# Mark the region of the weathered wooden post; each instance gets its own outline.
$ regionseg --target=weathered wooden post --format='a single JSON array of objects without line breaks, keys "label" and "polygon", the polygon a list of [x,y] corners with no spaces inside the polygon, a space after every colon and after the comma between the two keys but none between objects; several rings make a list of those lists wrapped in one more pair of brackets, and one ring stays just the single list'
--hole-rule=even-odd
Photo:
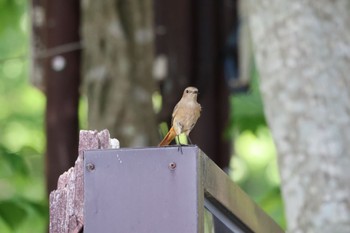
[{"label": "weathered wooden post", "polygon": [[57,185],[57,189],[50,193],[50,233],[77,233],[81,231],[84,223],[83,221],[84,217],[83,213],[84,195],[84,185],[83,180],[84,176],[83,159],[83,153],[85,150],[98,149],[119,148],[119,142],[115,139],[110,139],[109,130],[104,130],[100,132],[94,131],[88,131],[82,130],[80,132],[78,157],[75,163],[75,166],[71,168],[60,176]]}]

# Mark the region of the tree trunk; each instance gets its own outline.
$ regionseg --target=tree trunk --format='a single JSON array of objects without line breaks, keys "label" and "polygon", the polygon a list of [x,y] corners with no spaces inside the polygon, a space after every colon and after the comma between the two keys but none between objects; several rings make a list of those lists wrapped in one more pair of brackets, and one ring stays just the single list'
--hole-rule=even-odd
[{"label": "tree trunk", "polygon": [[89,129],[109,129],[111,135],[118,138],[122,146],[138,147],[157,144],[159,140],[155,115],[152,104],[152,94],[155,90],[155,82],[152,77],[153,53],[153,16],[151,0],[140,1],[132,0],[113,0],[91,1],[82,1],[82,13],[83,17],[82,30],[85,45],[83,59],[84,86],[88,97]]},{"label": "tree trunk", "polygon": [[45,91],[47,99],[46,106],[46,135],[47,147],[46,151],[47,157],[46,166],[47,178],[47,188],[49,192],[57,187],[57,180],[59,176],[70,167],[74,165],[78,148],[78,110],[80,75],[80,38],[79,34],[80,22],[80,1],[65,1],[57,0],[53,1],[43,0],[33,0],[32,15],[33,28],[32,51],[35,58],[32,65],[32,72],[31,77],[33,84]]},{"label": "tree trunk", "polygon": [[334,233],[350,232],[350,90],[350,36],[349,32],[350,24],[350,2],[346,0],[336,0],[332,1],[324,0],[315,1],[311,0],[281,1],[252,1],[250,11],[250,23],[255,50],[256,59],[261,81],[261,91],[264,99],[266,115],[274,137],[278,151],[279,166],[289,232],[301,232]]}]

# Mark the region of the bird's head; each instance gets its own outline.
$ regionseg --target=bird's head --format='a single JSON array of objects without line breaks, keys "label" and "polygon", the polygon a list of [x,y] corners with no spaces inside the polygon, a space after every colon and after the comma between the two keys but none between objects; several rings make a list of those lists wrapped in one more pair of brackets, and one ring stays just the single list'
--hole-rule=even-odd
[{"label": "bird's head", "polygon": [[188,87],[184,90],[183,95],[183,97],[186,98],[190,98],[196,100],[197,100],[198,90],[197,88],[193,87]]}]

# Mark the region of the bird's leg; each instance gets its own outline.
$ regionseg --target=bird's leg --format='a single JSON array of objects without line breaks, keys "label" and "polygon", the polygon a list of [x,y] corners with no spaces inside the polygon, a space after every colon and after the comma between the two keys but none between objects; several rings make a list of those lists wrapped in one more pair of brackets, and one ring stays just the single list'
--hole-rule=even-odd
[{"label": "bird's leg", "polygon": [[[180,135],[177,136],[178,142],[181,146],[189,146],[188,142],[185,144],[181,143],[180,139]],[[192,143],[188,136],[186,134],[186,138],[190,141],[191,145]]]},{"label": "bird's leg", "polygon": [[182,144],[181,144],[179,135],[175,136],[177,137],[178,143],[178,151],[181,151],[181,154],[183,154],[182,148]]},{"label": "bird's leg", "polygon": [[187,138],[187,139],[189,143],[189,145],[193,145],[193,144],[189,136],[187,135],[186,134]]}]

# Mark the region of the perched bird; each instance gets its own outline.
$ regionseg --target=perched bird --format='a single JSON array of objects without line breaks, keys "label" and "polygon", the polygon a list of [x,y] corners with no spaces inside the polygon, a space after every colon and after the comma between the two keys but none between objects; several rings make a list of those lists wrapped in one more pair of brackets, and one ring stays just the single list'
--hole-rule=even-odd
[{"label": "perched bird", "polygon": [[164,138],[160,143],[159,146],[169,145],[171,141],[182,133],[185,133],[190,143],[192,144],[191,139],[190,141],[189,135],[191,131],[195,125],[197,121],[200,116],[201,109],[201,105],[197,101],[198,89],[194,87],[187,87],[184,91],[181,100],[177,104],[174,109],[172,115],[172,126],[169,131]]}]

